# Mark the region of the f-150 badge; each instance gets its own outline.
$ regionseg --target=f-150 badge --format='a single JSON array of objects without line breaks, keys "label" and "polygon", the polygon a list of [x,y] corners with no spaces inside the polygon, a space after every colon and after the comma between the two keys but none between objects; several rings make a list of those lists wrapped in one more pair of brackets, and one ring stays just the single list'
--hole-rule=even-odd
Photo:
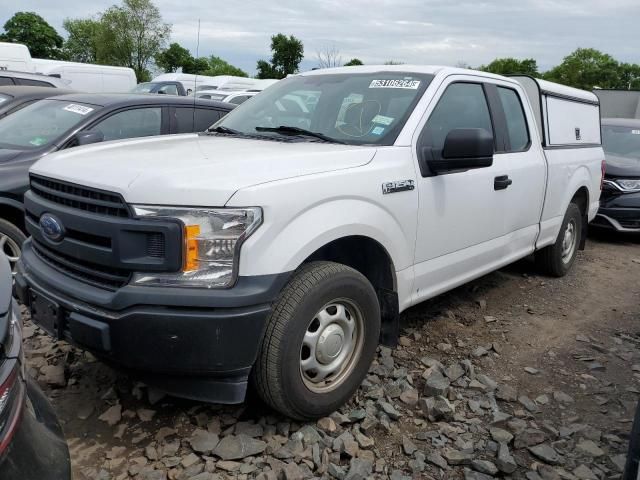
[{"label": "f-150 badge", "polygon": [[382,184],[382,193],[385,194],[414,190],[415,186],[415,182],[412,180],[398,180],[400,181],[386,182]]}]

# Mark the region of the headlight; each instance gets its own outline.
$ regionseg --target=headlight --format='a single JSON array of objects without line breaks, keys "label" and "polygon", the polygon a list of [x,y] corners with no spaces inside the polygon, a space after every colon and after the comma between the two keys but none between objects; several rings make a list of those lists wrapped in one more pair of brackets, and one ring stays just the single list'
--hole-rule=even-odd
[{"label": "headlight", "polygon": [[171,218],[180,220],[184,226],[183,231],[184,244],[183,265],[182,271],[175,273],[135,273],[132,279],[133,283],[139,285],[215,288],[231,287],[236,282],[240,249],[243,242],[262,222],[262,211],[259,207],[245,208],[184,208],[145,206],[133,206],[136,216]]},{"label": "headlight", "polygon": [[615,179],[614,181],[621,190],[628,192],[640,191],[640,179]]}]

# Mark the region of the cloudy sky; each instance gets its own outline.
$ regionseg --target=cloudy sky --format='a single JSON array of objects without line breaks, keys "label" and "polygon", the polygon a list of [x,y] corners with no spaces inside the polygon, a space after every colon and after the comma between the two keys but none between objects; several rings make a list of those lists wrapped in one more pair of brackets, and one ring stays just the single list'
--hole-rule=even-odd
[{"label": "cloudy sky", "polygon": [[[317,66],[317,51],[328,48],[338,49],[344,62],[355,56],[370,64],[392,60],[408,63],[453,65],[463,62],[475,66],[487,63],[497,57],[535,58],[543,70],[560,62],[563,57],[578,47],[593,47],[611,54],[619,60],[640,63],[638,27],[640,23],[640,0],[634,0],[360,0],[291,0],[261,1],[155,0],[166,22],[173,24],[171,39],[190,49],[195,55],[198,19],[201,19],[200,56],[215,54],[251,73],[255,73],[255,64],[258,59],[269,57],[270,35],[280,32],[294,35],[303,41],[305,50],[304,70]],[[105,9],[118,0],[21,0],[14,2],[0,1],[0,26],[18,10],[38,12],[64,36],[62,23],[65,18],[87,17]]]}]

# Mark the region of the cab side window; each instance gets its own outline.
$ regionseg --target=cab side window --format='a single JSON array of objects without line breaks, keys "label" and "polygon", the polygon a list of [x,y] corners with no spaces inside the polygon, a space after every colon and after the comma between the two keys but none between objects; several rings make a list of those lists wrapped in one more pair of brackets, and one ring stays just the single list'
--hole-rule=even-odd
[{"label": "cab side window", "polygon": [[516,91],[505,87],[498,87],[497,89],[503,109],[507,126],[507,132],[510,144],[509,151],[514,152],[526,150],[529,144],[530,140],[525,114],[519,97]]},{"label": "cab side window", "polygon": [[493,128],[488,103],[482,85],[471,83],[454,83],[449,85],[431,114],[424,128],[420,138],[420,144],[431,148],[435,157],[440,157],[447,135],[454,129],[475,128],[483,129],[493,135]]},{"label": "cab side window", "polygon": [[90,130],[100,130],[104,135],[104,141],[157,135],[161,134],[162,115],[160,106],[151,108],[140,108],[128,110],[116,113],[108,117],[97,124]]}]

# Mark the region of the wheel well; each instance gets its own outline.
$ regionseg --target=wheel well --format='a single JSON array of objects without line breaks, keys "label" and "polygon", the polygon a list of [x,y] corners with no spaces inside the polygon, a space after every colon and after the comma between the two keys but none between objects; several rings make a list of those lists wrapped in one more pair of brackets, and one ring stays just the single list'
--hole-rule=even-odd
[{"label": "wheel well", "polygon": [[350,236],[335,240],[318,249],[306,259],[303,263],[322,260],[344,264],[356,270],[366,277],[373,286],[376,292],[380,306],[382,324],[381,333],[381,343],[390,346],[395,346],[398,337],[399,325],[399,309],[394,265],[390,256],[384,247],[378,242],[368,237],[360,236]]},{"label": "wheel well", "polygon": [[8,205],[4,204],[0,204],[0,218],[4,219],[10,222],[15,225],[26,234],[25,227],[24,216],[24,212],[18,208]]},{"label": "wheel well", "polygon": [[588,228],[588,217],[589,195],[588,189],[585,187],[580,187],[577,191],[572,198],[570,203],[575,203],[580,210],[583,218],[581,236],[580,240],[579,247],[582,251],[585,247]]}]

